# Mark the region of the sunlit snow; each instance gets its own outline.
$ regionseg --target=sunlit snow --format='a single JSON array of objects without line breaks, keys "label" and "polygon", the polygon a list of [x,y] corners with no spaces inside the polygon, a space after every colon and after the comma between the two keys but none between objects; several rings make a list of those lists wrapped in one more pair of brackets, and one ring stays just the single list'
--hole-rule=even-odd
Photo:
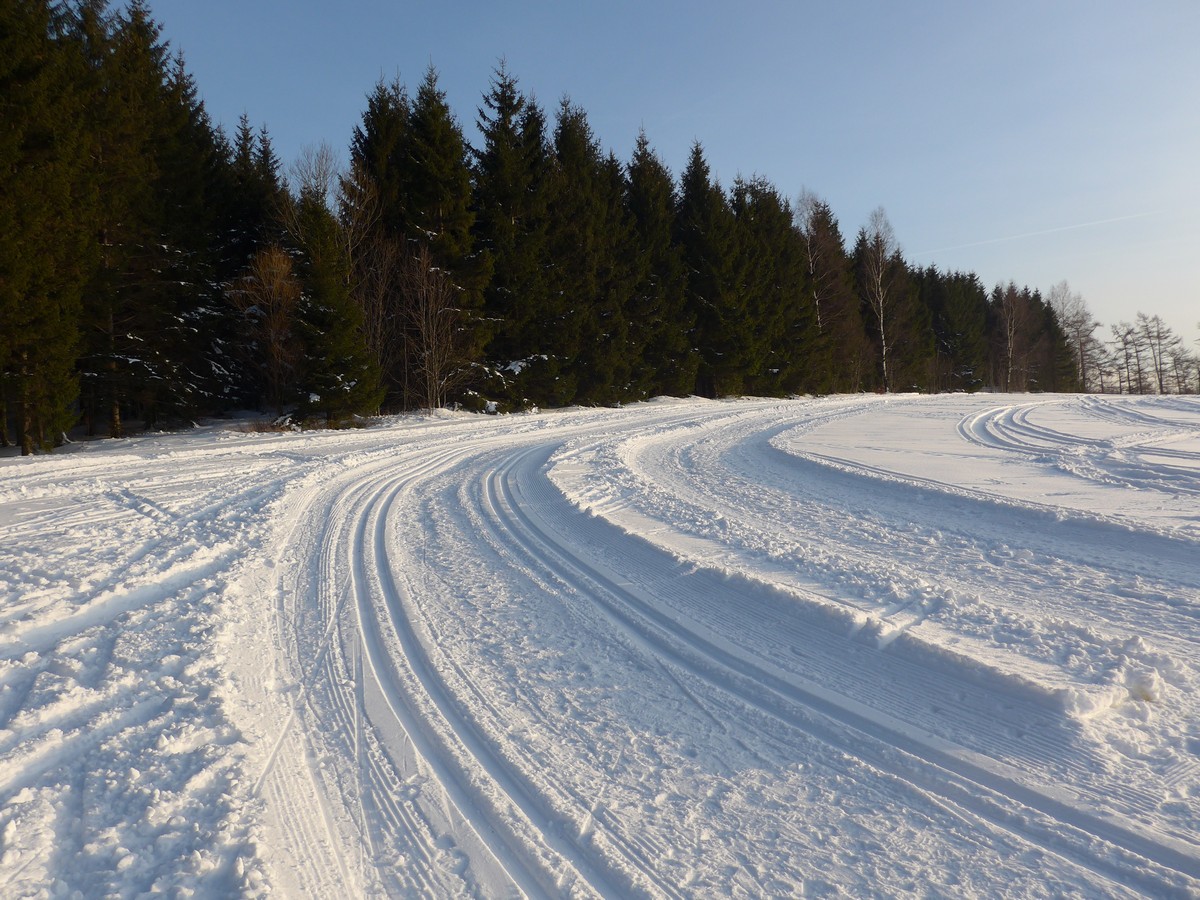
[{"label": "sunlit snow", "polygon": [[949,395],[740,401],[664,400],[627,407],[506,416],[408,416],[356,431],[261,434],[225,427],[74,446],[56,456],[0,460],[0,887],[2,896],[487,896],[1192,896],[1200,883],[1200,398]]}]

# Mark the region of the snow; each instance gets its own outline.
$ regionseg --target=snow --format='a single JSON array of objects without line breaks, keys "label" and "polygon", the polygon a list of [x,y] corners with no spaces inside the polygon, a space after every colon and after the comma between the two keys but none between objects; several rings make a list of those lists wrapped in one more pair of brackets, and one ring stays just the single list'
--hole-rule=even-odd
[{"label": "snow", "polygon": [[73,446],[58,456],[0,460],[0,888],[3,896],[719,896],[1193,896],[1200,892],[1200,408],[1198,398],[986,394],[732,401],[662,400],[625,407],[497,416],[442,412],[344,432],[252,433],[220,428]]}]

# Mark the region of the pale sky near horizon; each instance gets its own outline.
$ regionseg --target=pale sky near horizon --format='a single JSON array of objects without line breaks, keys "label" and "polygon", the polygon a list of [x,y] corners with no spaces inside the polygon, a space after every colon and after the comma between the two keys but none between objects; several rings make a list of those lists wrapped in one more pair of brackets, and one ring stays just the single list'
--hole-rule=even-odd
[{"label": "pale sky near horizon", "polygon": [[849,245],[874,208],[883,205],[909,262],[977,273],[987,287],[1010,280],[1045,292],[1062,279],[1081,293],[1104,328],[1142,312],[1161,315],[1196,349],[1200,301],[1200,1],[1012,0],[997,2],[850,0],[844,2],[669,0],[642,2],[424,2],[280,0],[148,0],[173,49],[182,50],[212,117],[232,134],[241,113],[268,127],[280,157],[289,164],[305,145],[327,142],[344,156],[374,84],[397,76],[414,91],[431,63],[469,140],[476,142],[476,110],[500,59],[551,116],[565,94],[585,110],[600,143],[626,161],[641,127],[678,179],[693,141],[699,139],[714,172],[727,187],[737,175],[763,175],[791,199],[806,187],[830,203]]}]

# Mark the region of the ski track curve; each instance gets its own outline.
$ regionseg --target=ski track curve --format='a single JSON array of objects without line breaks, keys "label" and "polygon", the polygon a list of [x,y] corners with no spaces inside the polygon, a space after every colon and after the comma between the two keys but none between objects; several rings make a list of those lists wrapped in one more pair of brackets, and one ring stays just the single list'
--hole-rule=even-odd
[{"label": "ski track curve", "polygon": [[[681,401],[502,418],[450,416],[349,433],[133,440],[119,449],[0,467],[0,598],[0,890],[129,894],[180,886],[197,896],[643,897],[963,894],[1173,896],[1200,895],[1200,663],[1200,534],[1190,505],[1200,490],[1200,405],[1190,398],[990,397]],[[924,416],[942,444],[909,455],[903,426]]]}]

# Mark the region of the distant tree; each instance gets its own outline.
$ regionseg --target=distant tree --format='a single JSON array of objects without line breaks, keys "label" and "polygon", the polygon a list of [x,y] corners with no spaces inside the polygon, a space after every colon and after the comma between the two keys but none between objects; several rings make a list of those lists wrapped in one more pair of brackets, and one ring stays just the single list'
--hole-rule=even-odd
[{"label": "distant tree", "polygon": [[180,57],[172,57],[144,3],[135,0],[120,15],[108,16],[102,2],[81,3],[72,34],[86,61],[88,95],[81,121],[89,141],[85,156],[100,196],[93,220],[100,248],[99,264],[87,289],[82,320],[85,345],[80,364],[84,420],[93,434],[105,423],[110,436],[123,435],[129,414],[151,424],[165,415],[183,416],[211,403],[221,390],[217,382],[226,376],[221,358],[220,318],[225,310],[220,283],[233,241],[219,212],[227,192],[225,143],[214,130]]},{"label": "distant tree", "polygon": [[1059,322],[1053,307],[1041,297],[1040,292],[1034,292],[1037,326],[1029,389],[1034,390],[1060,392],[1075,392],[1083,389],[1074,359],[1071,340]]},{"label": "distant tree", "polygon": [[[436,267],[445,272],[457,291],[456,306],[462,313],[460,327],[464,350],[474,366],[481,360],[487,332],[482,315],[483,289],[489,277],[488,258],[475,252],[474,245],[471,169],[468,145],[439,85],[436,69],[430,66],[410,106],[406,139],[408,150],[407,165],[401,169],[406,204],[404,232],[409,242],[427,246]],[[411,341],[420,337],[409,333],[405,337]]]},{"label": "distant tree", "polygon": [[1034,318],[1031,295],[1028,290],[1021,291],[1011,282],[1003,288],[997,286],[993,296],[993,303],[1000,326],[1001,362],[998,373],[1000,389],[1006,391],[1018,391],[1027,389],[1027,357],[1030,351],[1029,337]]},{"label": "distant tree", "polygon": [[921,304],[927,309],[935,341],[934,372],[931,388],[938,390],[976,390],[984,385],[986,365],[986,336],[988,304],[987,292],[973,273],[957,273],[944,274],[932,266],[912,274]]},{"label": "distant tree", "polygon": [[260,248],[283,240],[283,229],[280,217],[287,204],[287,190],[279,159],[265,124],[255,128],[245,113],[239,120],[230,156],[227,190],[223,213],[225,221],[225,268],[239,273]]},{"label": "distant tree", "polygon": [[386,391],[386,403],[394,408],[408,405],[414,392],[402,288],[403,270],[410,253],[407,243],[410,168],[412,164],[410,125],[411,104],[405,86],[397,79],[390,82],[379,81],[368,97],[361,123],[355,127],[350,148],[350,166],[339,187],[339,214],[351,248],[351,296],[362,313],[365,342],[381,374]]},{"label": "distant tree", "polygon": [[1171,349],[1169,353],[1169,360],[1171,376],[1175,391],[1180,394],[1189,393],[1200,393],[1200,358],[1181,344]]},{"label": "distant tree", "polygon": [[1147,350],[1150,368],[1154,378],[1154,386],[1158,394],[1168,394],[1168,380],[1170,376],[1170,359],[1183,347],[1183,341],[1159,315],[1149,316],[1139,311],[1136,321],[1136,327],[1140,338]]},{"label": "distant tree", "polygon": [[403,295],[403,272],[409,252],[405,239],[382,226],[383,214],[375,181],[357,164],[352,163],[350,172],[340,178],[338,191],[339,221],[345,241],[349,263],[349,295],[358,311],[365,348],[378,372],[385,397],[396,403],[409,393]]},{"label": "distant tree", "polygon": [[164,85],[162,108],[153,137],[157,174],[151,211],[157,259],[145,275],[153,302],[161,307],[161,329],[141,336],[144,343],[159,359],[157,377],[148,384],[139,385],[135,395],[136,410],[149,426],[164,418],[182,419],[223,405],[229,395],[229,382],[239,376],[230,369],[229,311],[222,294],[231,274],[224,256],[225,223],[221,212],[229,182],[228,147],[211,121],[181,55],[172,59]]},{"label": "distant tree", "polygon": [[1060,325],[1052,306],[1043,300],[1040,293],[1026,287],[1019,289],[1011,282],[1005,286],[998,285],[993,291],[990,303],[990,317],[993,324],[991,358],[992,384],[1003,390],[1016,391],[1041,390],[1071,391],[1079,389],[1079,381],[1069,337]]},{"label": "distant tree", "polygon": [[466,141],[439,85],[437,71],[430,66],[410,107],[407,137],[410,157],[404,176],[406,184],[407,226],[404,230],[408,237],[428,244],[438,265],[452,270],[464,267],[473,250],[472,228],[475,216],[472,206],[470,161]]},{"label": "distant tree", "polygon": [[124,434],[122,407],[132,401],[138,385],[163,376],[145,337],[159,333],[165,325],[153,280],[160,262],[154,216],[154,186],[159,174],[153,142],[156,136],[155,114],[161,109],[167,56],[156,27],[140,4],[131,6],[126,17],[108,18],[102,3],[92,2],[81,6],[77,33],[92,70],[85,123],[93,144],[87,151],[99,189],[100,204],[96,221],[101,252],[99,269],[85,294],[86,355],[83,362],[84,412],[91,432],[98,430],[99,419],[107,419],[108,435],[118,438]]},{"label": "distant tree", "polygon": [[350,149],[351,175],[358,190],[347,192],[347,202],[366,201],[372,228],[378,228],[394,237],[405,235],[409,227],[407,186],[410,149],[409,125],[410,105],[406,87],[397,79],[390,82],[379,81],[367,98],[367,107],[363,114],[361,123],[355,127]]},{"label": "distant tree", "polygon": [[[269,135],[263,127],[254,127],[244,113],[240,119],[231,145],[226,148],[227,163],[224,167],[217,206],[219,222],[218,271],[223,293],[227,294],[243,276],[259,251],[270,246],[283,246],[286,236],[281,214],[288,208],[287,191]],[[223,404],[237,408],[251,408],[267,404],[268,387],[263,382],[263,372],[242,318],[233,308],[225,303],[226,316],[217,319],[214,338],[225,374],[220,392]]]},{"label": "distant tree", "polygon": [[502,345],[513,342],[513,334],[497,338],[513,320],[514,306],[519,302],[513,285],[527,277],[527,255],[522,253],[527,219],[525,214],[530,197],[529,171],[525,164],[519,121],[527,99],[518,90],[516,80],[501,61],[493,76],[490,92],[483,96],[483,105],[478,111],[477,124],[484,141],[482,149],[474,150],[474,234],[478,251],[486,255],[492,270],[492,276],[484,290],[483,304],[489,342],[488,353],[499,350],[502,357],[512,358]]},{"label": "distant tree", "polygon": [[635,371],[641,367],[641,348],[639,336],[631,331],[631,318],[636,277],[635,255],[641,251],[634,238],[634,226],[625,201],[624,167],[612,151],[601,162],[598,182],[597,233],[597,296],[584,322],[582,348],[579,362],[583,374],[580,380],[580,396],[588,402],[611,405],[637,396]]},{"label": "distant tree", "polygon": [[1121,322],[1111,326],[1113,355],[1118,383],[1117,385],[1119,393],[1136,394],[1149,393],[1149,385],[1146,362],[1147,348],[1141,335],[1134,324],[1127,322]]},{"label": "distant tree", "polygon": [[607,221],[606,191],[608,186],[603,156],[583,110],[565,98],[560,103],[553,136],[552,182],[547,211],[547,245],[550,289],[546,308],[541,311],[537,328],[543,348],[540,357],[530,369],[530,388],[541,403],[557,406],[596,398],[579,392],[597,389],[598,383],[608,380],[610,372],[586,372],[580,361],[586,352],[594,364],[607,364],[596,357],[608,348],[585,347],[585,340],[596,340],[601,332],[600,317],[620,314],[620,310],[608,308],[602,285]]}]

